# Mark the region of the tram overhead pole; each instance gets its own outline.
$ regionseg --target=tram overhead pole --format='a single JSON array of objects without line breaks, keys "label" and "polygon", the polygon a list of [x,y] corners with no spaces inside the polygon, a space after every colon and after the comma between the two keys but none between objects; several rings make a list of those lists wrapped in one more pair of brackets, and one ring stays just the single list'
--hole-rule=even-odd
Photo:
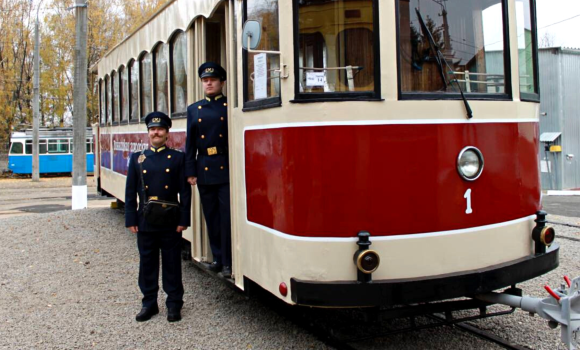
[{"label": "tram overhead pole", "polygon": [[75,55],[73,105],[73,161],[72,184],[72,209],[74,210],[87,208],[87,184],[86,161],[86,135],[87,113],[86,103],[87,81],[87,57],[86,53],[87,45],[87,2],[84,0],[75,0],[74,8],[76,13],[76,32]]}]

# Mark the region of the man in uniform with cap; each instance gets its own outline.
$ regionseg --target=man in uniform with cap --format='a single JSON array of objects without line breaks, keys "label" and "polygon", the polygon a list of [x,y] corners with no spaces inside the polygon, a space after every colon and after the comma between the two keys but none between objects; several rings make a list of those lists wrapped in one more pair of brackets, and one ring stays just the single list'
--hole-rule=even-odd
[{"label": "man in uniform with cap", "polygon": [[227,98],[221,93],[226,79],[226,72],[218,63],[206,62],[199,67],[198,74],[202,82],[205,98],[189,106],[187,110],[187,132],[185,172],[189,183],[193,186],[197,185],[205,218],[207,223],[210,245],[214,260],[209,266],[210,271],[219,272],[224,277],[231,277],[232,271],[230,201],[228,141]]},{"label": "man in uniform with cap", "polygon": [[[141,311],[135,316],[138,322],[146,321],[159,312],[158,305],[159,252],[161,251],[163,288],[167,296],[166,304],[168,311],[167,320],[171,322],[180,321],[184,291],[182,282],[181,253],[182,233],[190,224],[191,187],[187,182],[185,176],[185,156],[183,152],[166,147],[169,131],[173,121],[163,112],[152,112],[145,118],[150,142],[150,147],[142,152],[136,152],[131,155],[126,182],[125,203],[125,225],[132,233],[137,234],[137,241],[140,257],[138,284],[143,295]],[[179,217],[170,225],[163,226],[148,224],[143,215],[143,204],[150,199],[178,202],[179,194]],[[139,198],[139,206],[137,206],[137,194]]]}]

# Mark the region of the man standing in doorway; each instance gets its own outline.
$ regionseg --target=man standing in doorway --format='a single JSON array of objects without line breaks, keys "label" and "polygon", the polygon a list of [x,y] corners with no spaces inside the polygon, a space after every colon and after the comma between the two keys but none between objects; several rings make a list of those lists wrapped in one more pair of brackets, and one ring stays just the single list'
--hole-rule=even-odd
[{"label": "man standing in doorway", "polygon": [[[146,321],[159,312],[158,305],[159,254],[161,251],[163,288],[167,295],[166,305],[168,310],[167,319],[170,322],[180,321],[184,290],[182,282],[181,257],[182,233],[190,224],[191,206],[191,188],[186,181],[184,169],[185,155],[180,151],[165,146],[172,123],[170,118],[163,112],[152,112],[145,118],[150,142],[150,148],[131,154],[127,176],[125,194],[125,225],[132,233],[137,234],[137,241],[140,259],[138,284],[143,295],[141,311],[135,316],[138,322]],[[156,223],[152,224],[144,216],[144,203],[150,200],[161,200],[179,204],[178,214],[167,224],[160,225]],[[139,197],[139,204],[137,207],[137,193]]]},{"label": "man standing in doorway", "polygon": [[193,186],[197,185],[205,218],[207,223],[210,245],[214,259],[208,268],[214,272],[219,272],[222,276],[227,278],[231,277],[232,271],[230,201],[228,141],[227,100],[222,92],[226,79],[226,71],[218,64],[211,62],[206,62],[199,67],[198,74],[202,82],[205,98],[189,106],[187,110],[187,130],[185,171],[188,183]]}]

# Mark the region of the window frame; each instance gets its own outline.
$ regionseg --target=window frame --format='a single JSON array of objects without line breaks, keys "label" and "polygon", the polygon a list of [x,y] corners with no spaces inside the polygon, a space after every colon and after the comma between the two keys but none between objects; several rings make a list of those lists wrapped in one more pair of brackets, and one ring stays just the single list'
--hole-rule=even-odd
[{"label": "window frame", "polygon": [[189,51],[187,36],[187,32],[185,31],[179,30],[174,33],[169,41],[169,51],[168,55],[169,65],[169,77],[168,81],[169,85],[168,106],[171,112],[170,117],[173,119],[187,118],[187,93],[188,95],[187,87],[188,89],[187,83],[188,75],[187,66],[188,62],[186,56],[186,61],[184,62],[186,78],[186,106],[185,111],[181,112],[174,112],[174,103],[173,99],[175,95],[174,86],[174,67],[173,60],[174,56],[173,51],[174,51],[175,43],[178,39],[180,35],[184,35],[186,44],[185,45],[185,49],[186,55],[189,55]]},{"label": "window frame", "polygon": [[[39,155],[49,154],[48,153],[47,148],[47,139],[39,139],[38,142],[39,151]],[[26,139],[24,145],[25,149],[24,154],[29,155],[33,154],[33,148],[32,150],[33,144],[33,140],[31,139]],[[28,148],[30,148],[30,153],[28,153]],[[44,147],[44,153],[43,150],[43,145]]]},{"label": "window frame", "polygon": [[[511,61],[511,56],[509,30],[509,11],[508,0],[499,0],[502,6],[504,53],[504,93],[468,93],[464,91],[465,97],[470,100],[486,100],[509,101],[513,100],[513,95]],[[400,12],[400,0],[395,0],[396,22],[396,40],[397,48],[396,52],[397,68],[397,80],[398,100],[462,100],[461,94],[458,92],[442,93],[436,92],[402,92],[401,62],[401,50],[400,27],[401,23]]]},{"label": "window frame", "polygon": [[99,111],[100,116],[99,121],[100,126],[102,126],[106,125],[107,110],[106,107],[106,93],[105,89],[106,83],[104,77],[102,77],[99,81],[99,104],[100,108]]},{"label": "window frame", "polygon": [[[51,138],[47,140],[47,154],[56,154],[54,155],[61,154],[71,154],[71,148],[72,140],[68,138]],[[51,152],[49,146],[52,144],[57,146],[57,151],[55,152]],[[63,145],[66,144],[66,152],[63,152],[59,151],[61,145]],[[66,140],[66,143],[60,141],[63,141]]]},{"label": "window frame", "polygon": [[[129,113],[128,124],[134,124],[139,123],[140,119],[140,78],[139,59],[131,58],[127,64],[128,84],[128,89],[129,97],[128,95],[129,107]],[[136,85],[137,92],[136,117],[133,117],[134,110],[133,107],[134,100],[132,90],[134,85]],[[133,84],[132,79],[133,71],[136,63],[137,65],[137,77],[136,84]]]},{"label": "window frame", "polygon": [[[294,92],[295,96],[291,103],[328,102],[355,101],[383,101],[381,94],[381,80],[380,31],[379,0],[371,0],[373,8],[373,46],[374,74],[374,91],[346,92],[308,93],[300,92],[299,69],[300,42],[299,23],[299,2],[293,1],[293,6],[294,44]],[[346,29],[344,29],[338,33],[343,33]]]},{"label": "window frame", "polygon": [[[242,60],[243,82],[243,106],[242,111],[246,112],[265,109],[278,107],[282,107],[282,93],[281,88],[279,96],[271,97],[265,99],[250,101],[248,101],[249,94],[248,85],[249,76],[248,71],[249,55],[248,50],[242,48]],[[242,5],[242,13],[243,23],[247,22],[247,4],[249,0],[243,0]],[[280,6],[278,6],[278,34],[280,38],[279,26],[280,14]]]},{"label": "window frame", "polygon": [[[105,126],[111,124],[113,111],[112,110],[112,105],[111,101],[113,97],[111,89],[111,77],[108,73],[105,76],[105,103],[106,109]],[[111,112],[109,114],[109,108],[111,108]],[[110,98],[109,96],[110,93]]]},{"label": "window frame", "polygon": [[[25,146],[23,142],[17,141],[13,141],[15,142],[11,142],[9,149],[9,155],[25,155]],[[19,144],[21,152],[19,153],[13,153],[13,149],[15,144]]]},{"label": "window frame", "polygon": [[[120,105],[118,100],[120,99],[119,82],[119,74],[117,70],[113,70],[110,74],[111,84],[111,90],[112,88],[111,94],[112,114],[110,126],[111,125],[115,126],[120,124],[120,115],[117,115],[116,111],[120,113]],[[116,83],[117,97],[115,99],[115,85]],[[114,109],[117,108],[117,111]]]},{"label": "window frame", "polygon": [[152,111],[154,110],[153,99],[154,98],[153,93],[153,81],[154,77],[153,70],[153,54],[148,51],[142,51],[138,58],[139,64],[139,112],[140,120],[146,117],[144,110],[146,107],[144,103],[144,95],[143,93],[144,81],[143,77],[144,69],[143,61],[147,55],[147,54],[151,55],[150,63],[150,72],[151,76],[150,83],[150,90],[149,88],[150,94],[151,104],[149,107]]},{"label": "window frame", "polygon": [[[536,0],[529,0],[531,13],[530,14],[532,37],[532,49],[533,65],[534,81],[535,93],[521,92],[520,88],[520,100],[528,102],[540,102],[540,93],[539,70],[539,54],[537,26],[537,15]],[[518,77],[520,72],[518,68]]]},{"label": "window frame", "polygon": [[[129,75],[128,77],[128,69],[126,65],[122,65],[118,68],[119,82],[119,125],[124,124],[128,124],[129,114],[127,115],[127,119],[123,121],[123,116],[126,109],[129,113],[129,105],[126,106],[122,103],[125,96],[125,85],[128,89],[129,85],[128,84]],[[123,75],[127,73],[127,84],[124,84]],[[128,105],[129,102],[130,101],[126,100]]]},{"label": "window frame", "polygon": [[[159,42],[154,45],[151,51],[152,59],[151,58],[152,66],[152,93],[153,111],[159,111],[158,103],[157,98],[158,91],[157,80],[157,57],[159,54],[159,52],[163,50],[166,44],[169,51],[169,45],[165,42]],[[165,95],[167,107],[167,115],[170,116],[170,100],[169,91],[170,87],[168,85],[168,89],[165,91]],[[167,84],[170,85],[169,77],[167,77]],[[169,74],[167,67],[165,75]],[[169,55],[167,55],[166,59],[169,60]],[[169,62],[168,61],[166,66],[169,66]]]}]

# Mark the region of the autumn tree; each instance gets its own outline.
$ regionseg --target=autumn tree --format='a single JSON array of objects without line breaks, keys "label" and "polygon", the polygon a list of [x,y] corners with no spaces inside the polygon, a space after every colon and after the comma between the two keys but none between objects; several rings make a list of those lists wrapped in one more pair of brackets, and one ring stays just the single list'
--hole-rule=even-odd
[{"label": "autumn tree", "polygon": [[9,141],[9,136],[13,126],[27,123],[31,120],[32,72],[32,50],[31,37],[33,26],[31,19],[32,4],[27,0],[0,0],[0,133],[0,151],[6,149]]},{"label": "autumn tree", "polygon": [[[10,132],[15,128],[25,127],[30,128],[32,124],[32,89],[34,30],[34,22],[38,10],[41,22],[40,69],[40,106],[41,126],[52,127],[69,124],[74,111],[73,100],[75,28],[75,13],[70,8],[75,2],[71,0],[44,0],[39,9],[37,1],[23,0],[0,0],[0,82],[0,153],[8,146]],[[115,45],[137,28],[165,4],[169,0],[92,0],[88,5],[88,35],[87,50],[88,68],[94,65]],[[98,113],[98,90],[96,86],[97,76],[88,73],[87,80],[88,89],[87,104],[88,123],[94,122]]]}]

